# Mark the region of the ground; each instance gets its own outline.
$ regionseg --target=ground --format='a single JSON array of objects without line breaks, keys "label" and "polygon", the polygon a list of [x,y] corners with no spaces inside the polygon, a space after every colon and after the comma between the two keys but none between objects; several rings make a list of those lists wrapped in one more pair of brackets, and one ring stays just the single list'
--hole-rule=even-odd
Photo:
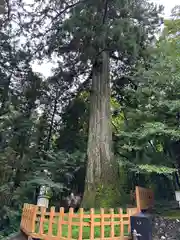
[{"label": "ground", "polygon": [[160,217],[155,217],[153,223],[154,227],[153,228],[153,240],[176,240],[180,239],[180,218],[178,219],[171,219]]},{"label": "ground", "polygon": [[170,209],[172,210],[164,209],[160,216],[158,216],[154,217],[153,222],[153,240],[176,240],[180,239],[180,209]]}]

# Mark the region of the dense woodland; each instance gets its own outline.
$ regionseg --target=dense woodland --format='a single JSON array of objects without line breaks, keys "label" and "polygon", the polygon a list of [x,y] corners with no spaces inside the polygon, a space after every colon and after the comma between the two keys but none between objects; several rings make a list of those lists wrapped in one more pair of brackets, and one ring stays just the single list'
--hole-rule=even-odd
[{"label": "dense woodland", "polygon": [[[47,1],[33,0],[30,5],[24,0],[8,0],[6,7],[6,12],[0,19],[0,161],[0,233],[2,237],[18,230],[23,202],[36,203],[39,186],[44,185],[51,187],[51,205],[60,206],[62,197],[67,195],[72,191],[83,195],[81,206],[86,208],[95,207],[111,207],[124,206],[130,203],[130,191],[137,185],[152,187],[155,192],[157,200],[172,200],[174,190],[180,188],[180,152],[179,148],[180,124],[180,39],[179,35],[180,27],[180,7],[176,6],[172,12],[172,18],[168,20],[162,19],[163,7],[155,5],[146,0],[55,0]],[[38,61],[40,65],[45,58],[56,62],[50,77],[46,78],[42,75],[33,71],[32,66],[33,61]]]}]

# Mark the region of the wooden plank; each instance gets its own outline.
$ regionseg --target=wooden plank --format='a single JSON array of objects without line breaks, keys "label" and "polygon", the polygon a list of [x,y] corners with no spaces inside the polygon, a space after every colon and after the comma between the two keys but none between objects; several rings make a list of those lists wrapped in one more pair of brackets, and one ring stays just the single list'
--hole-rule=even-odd
[{"label": "wooden plank", "polygon": [[101,221],[101,229],[100,232],[101,230],[100,237],[102,239],[104,239],[104,210],[102,207],[100,211],[101,219],[100,217]]},{"label": "wooden plank", "polygon": [[[73,214],[73,219],[77,218],[78,220],[80,216],[80,215],[81,214]],[[111,216],[111,215],[106,213],[104,215],[104,219],[112,217]],[[94,214],[94,218],[101,218],[101,214]],[[88,214],[84,213],[84,218],[89,218],[91,217],[90,214]],[[115,219],[116,218],[120,218],[121,217],[120,214],[114,214]],[[59,217],[59,212],[55,212],[54,217]],[[48,216],[46,217],[50,216],[50,212],[46,212],[45,215],[45,217]],[[67,218],[68,218],[69,213],[64,213],[64,217]],[[41,215],[41,211],[37,211],[37,215]],[[128,218],[128,214],[124,214],[124,218]]]},{"label": "wooden plank", "polygon": [[36,216],[38,207],[36,206],[34,206],[33,211],[32,221],[31,232],[34,233],[35,232],[36,222]]},{"label": "wooden plank", "polygon": [[[89,222],[84,222],[81,224],[85,227],[90,227],[91,225],[91,221]],[[100,222],[96,222],[94,221],[93,225],[95,226],[93,227],[101,226],[101,220]],[[104,221],[104,226],[109,226],[111,225],[111,221]],[[74,226],[80,226],[80,222],[72,222],[71,225]],[[129,221],[130,220],[123,220],[124,224],[124,225],[128,225]],[[120,225],[120,221],[114,221],[114,225]],[[68,221],[62,221],[63,226],[64,225],[68,225]]]},{"label": "wooden plank", "polygon": [[69,209],[68,222],[68,240],[72,238],[72,220],[74,212],[74,209],[72,208]]},{"label": "wooden plank", "polygon": [[90,210],[90,240],[94,240],[94,210],[92,207]]},{"label": "wooden plank", "polygon": [[130,218],[131,214],[130,209],[127,209],[127,212],[129,216],[128,223],[128,233],[130,233],[131,229],[130,228],[131,224],[130,223]]},{"label": "wooden plank", "polygon": [[60,240],[62,237],[62,223],[63,225],[62,221],[63,223],[64,213],[64,208],[60,208],[59,216],[58,221],[58,225],[57,229],[58,227],[57,235]]},{"label": "wooden plank", "polygon": [[[32,234],[31,237],[33,238],[47,240],[68,240],[66,239],[68,238],[63,237],[60,239],[56,236],[47,237],[49,236],[42,234],[44,235],[36,234]],[[129,240],[132,238],[128,236],[124,236],[122,237],[114,237],[113,240]],[[108,237],[110,238],[104,238],[103,240],[112,240],[112,238]],[[93,240],[102,240],[101,238],[96,238]],[[72,239],[68,239],[69,240],[78,240],[76,239],[70,238]],[[88,239],[82,239],[85,240],[90,240]]]},{"label": "wooden plank", "polygon": [[111,221],[110,224],[111,228],[110,232],[110,236],[113,240],[115,234],[114,229],[114,209],[111,208],[110,211],[111,219],[110,217]]},{"label": "wooden plank", "polygon": [[27,210],[26,215],[26,228],[28,231],[29,232],[30,228],[29,224],[30,226],[30,220],[29,222],[30,218],[29,220],[30,213],[29,209],[30,211],[30,204],[28,204],[26,210]]},{"label": "wooden plank", "polygon": [[44,232],[44,217],[46,212],[46,208],[45,207],[41,207],[41,214],[39,228],[39,232],[41,236]]},{"label": "wooden plank", "polygon": [[80,210],[80,214],[78,215],[80,215],[79,220],[79,235],[78,239],[81,240],[83,239],[83,224],[84,212],[83,208],[80,208],[79,212]]},{"label": "wooden plank", "polygon": [[53,234],[53,224],[55,209],[55,207],[51,207],[50,212],[49,224],[48,229],[48,236],[52,236]]},{"label": "wooden plank", "polygon": [[120,217],[121,215],[120,220],[120,236],[123,237],[124,235],[124,225],[125,221],[123,221],[123,211],[121,207],[119,210]]}]

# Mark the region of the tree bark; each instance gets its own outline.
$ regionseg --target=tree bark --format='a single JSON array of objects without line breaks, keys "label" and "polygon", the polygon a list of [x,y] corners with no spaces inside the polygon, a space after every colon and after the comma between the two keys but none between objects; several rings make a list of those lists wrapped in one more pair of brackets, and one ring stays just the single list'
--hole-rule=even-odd
[{"label": "tree bark", "polygon": [[118,175],[118,168],[112,154],[112,134],[111,123],[110,100],[110,87],[109,60],[109,56],[108,52],[103,52],[101,55],[100,63],[94,66],[92,77],[92,86],[90,100],[90,115],[89,126],[88,147],[87,152],[88,160],[87,165],[85,187],[85,191],[82,203],[82,206],[87,209],[91,207],[113,207],[117,204],[119,199],[117,179]]}]

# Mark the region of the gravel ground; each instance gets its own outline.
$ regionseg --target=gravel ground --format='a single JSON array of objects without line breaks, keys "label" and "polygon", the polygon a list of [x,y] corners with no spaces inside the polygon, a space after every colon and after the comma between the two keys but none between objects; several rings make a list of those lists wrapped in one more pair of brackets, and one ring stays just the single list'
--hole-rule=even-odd
[{"label": "gravel ground", "polygon": [[153,240],[180,240],[180,219],[169,219],[161,217],[154,217],[153,222]]}]

